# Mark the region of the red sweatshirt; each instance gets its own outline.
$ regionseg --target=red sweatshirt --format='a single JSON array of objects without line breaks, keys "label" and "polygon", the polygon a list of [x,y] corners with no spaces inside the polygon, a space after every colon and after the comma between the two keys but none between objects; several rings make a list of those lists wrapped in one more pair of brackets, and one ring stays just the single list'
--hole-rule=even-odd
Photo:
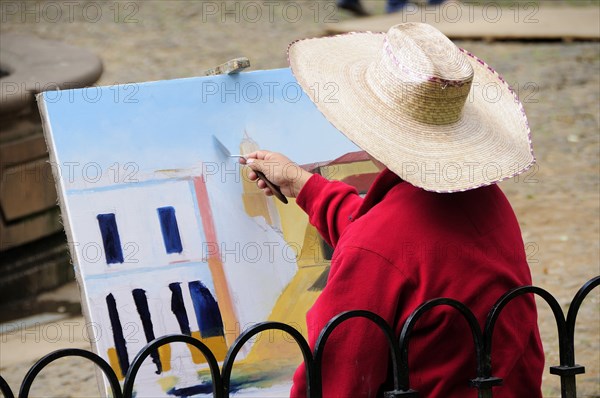
[{"label": "red sweatshirt", "polygon": [[[320,331],[331,318],[343,311],[359,309],[372,311],[385,319],[399,334],[406,319],[422,302],[443,296],[461,301],[473,311],[483,328],[486,316],[494,303],[510,288],[532,284],[520,230],[512,208],[498,186],[494,185],[460,193],[442,194],[428,192],[406,183],[386,168],[378,177],[363,200],[354,188],[341,182],[331,182],[318,175],[311,177],[297,197],[297,202],[307,213],[311,222],[335,249],[327,285],[307,315],[309,343],[313,349]],[[418,391],[420,397],[463,398],[478,396],[476,390],[468,386],[468,381],[476,376],[475,350],[469,326],[456,311],[448,307],[440,307],[418,320],[409,345],[410,387]],[[388,381],[389,349],[382,332],[366,319],[352,319],[337,327],[327,342],[323,364],[323,397],[379,397],[392,388]],[[534,297],[520,297],[506,307],[495,328],[492,355],[493,375],[504,380],[503,386],[494,388],[494,397],[539,398],[544,364],[544,357],[538,329]],[[302,364],[295,373],[291,397],[306,397],[306,375]]]}]

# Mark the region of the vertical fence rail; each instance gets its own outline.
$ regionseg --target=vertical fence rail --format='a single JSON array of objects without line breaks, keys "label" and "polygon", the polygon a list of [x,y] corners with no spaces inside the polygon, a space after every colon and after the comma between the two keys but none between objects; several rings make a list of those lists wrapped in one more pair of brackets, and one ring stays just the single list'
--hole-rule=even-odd
[{"label": "vertical fence rail", "polygon": [[[357,310],[344,312],[332,318],[320,333],[313,352],[300,332],[288,324],[276,322],[265,322],[257,324],[240,334],[228,351],[221,370],[214,355],[208,347],[199,340],[187,335],[169,335],[158,338],[147,344],[136,356],[126,374],[122,390],[116,375],[108,363],[96,354],[89,351],[78,349],[63,349],[55,351],[38,360],[29,370],[21,384],[18,397],[27,398],[34,380],[47,365],[60,358],[76,356],[86,358],[100,367],[106,378],[114,398],[131,398],[135,396],[134,385],[137,374],[145,359],[162,346],[177,342],[186,343],[200,350],[206,359],[211,373],[213,398],[228,398],[231,390],[231,375],[236,357],[244,344],[256,334],[269,330],[280,330],[290,335],[298,345],[303,356],[307,382],[307,398],[322,398],[322,382],[323,354],[327,340],[335,328],[351,318],[363,318],[372,322],[382,330],[389,344],[394,390],[384,392],[385,398],[417,398],[419,392],[410,388],[408,350],[411,334],[418,320],[426,313],[436,307],[447,306],[460,313],[471,329],[476,359],[476,378],[465,382],[477,389],[479,398],[493,398],[492,388],[502,384],[502,379],[493,376],[492,361],[493,348],[492,341],[494,328],[504,308],[513,300],[526,294],[532,294],[540,297],[549,305],[555,318],[558,336],[560,365],[550,367],[550,373],[561,377],[561,398],[576,398],[576,375],[584,373],[586,368],[575,363],[574,333],[577,316],[582,303],[592,290],[600,285],[599,275],[582,286],[574,297],[566,317],[557,300],[546,290],[533,286],[524,286],[507,291],[490,309],[483,332],[473,312],[461,302],[447,298],[434,299],[421,304],[408,318],[402,328],[399,338],[395,336],[393,328],[380,316],[369,311]],[[5,398],[14,398],[14,394],[5,379],[0,375],[0,390]]]},{"label": "vertical fence rail", "polygon": [[567,314],[565,335],[566,357],[564,363],[561,356],[561,362],[559,366],[554,366],[550,368],[550,373],[561,377],[561,394],[563,398],[576,398],[576,375],[585,373],[585,367],[575,363],[575,358],[574,337],[576,320],[581,304],[590,292],[600,284],[600,276],[592,279],[582,286],[575,296],[571,304]]}]

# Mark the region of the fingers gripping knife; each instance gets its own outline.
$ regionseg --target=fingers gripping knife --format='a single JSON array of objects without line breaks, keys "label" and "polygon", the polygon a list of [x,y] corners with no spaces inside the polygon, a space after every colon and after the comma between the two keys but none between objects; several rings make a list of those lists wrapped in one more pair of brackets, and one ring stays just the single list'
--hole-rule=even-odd
[{"label": "fingers gripping knife", "polygon": [[[279,200],[285,204],[289,203],[287,199],[282,193],[280,187],[274,184],[261,172],[257,170],[254,170],[260,180],[264,181],[267,186],[271,191]],[[232,155],[228,149],[217,137],[213,135],[214,142],[219,149],[225,156],[229,158],[234,157],[239,158],[243,158],[245,159],[243,155]]]}]

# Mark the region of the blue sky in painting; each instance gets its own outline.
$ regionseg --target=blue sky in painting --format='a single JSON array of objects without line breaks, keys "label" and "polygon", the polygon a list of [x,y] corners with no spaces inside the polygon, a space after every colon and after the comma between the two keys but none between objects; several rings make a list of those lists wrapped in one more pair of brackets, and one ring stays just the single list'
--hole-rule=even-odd
[{"label": "blue sky in painting", "polygon": [[233,153],[237,152],[245,129],[262,148],[283,152],[299,164],[332,159],[342,154],[359,149],[329,123],[300,89],[288,68],[266,71],[247,72],[235,75],[193,78],[84,89],[45,93],[44,96],[58,163],[63,165],[70,161],[80,165],[95,161],[105,170],[115,163],[136,162],[140,171],[196,167],[200,161],[221,161],[220,155],[212,142],[212,134],[217,135]]}]

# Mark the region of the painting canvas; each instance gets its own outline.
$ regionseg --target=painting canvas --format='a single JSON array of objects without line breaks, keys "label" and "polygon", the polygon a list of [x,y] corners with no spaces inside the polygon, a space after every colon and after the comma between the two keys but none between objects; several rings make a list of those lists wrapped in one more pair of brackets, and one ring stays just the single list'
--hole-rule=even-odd
[{"label": "painting canvas", "polygon": [[[122,381],[135,355],[150,341],[159,336],[176,333],[190,335],[206,343],[221,362],[238,335],[251,325],[268,320],[288,323],[306,335],[305,314],[325,284],[332,250],[318,235],[300,208],[291,200],[288,205],[266,196],[247,177],[247,170],[234,159],[225,157],[214,142],[214,135],[233,153],[247,153],[262,148],[281,152],[312,172],[353,184],[364,193],[377,171],[365,154],[328,123],[296,83],[289,69],[234,74],[41,93],[38,100],[60,200],[61,212],[82,297],[83,306],[95,352],[107,360]],[[293,371],[301,361],[300,351],[288,336],[266,332],[246,344],[233,368],[232,391],[234,396],[287,396]],[[184,344],[171,344],[156,351],[145,361],[136,380],[135,389],[138,397],[210,396],[210,377],[203,355]]]}]

